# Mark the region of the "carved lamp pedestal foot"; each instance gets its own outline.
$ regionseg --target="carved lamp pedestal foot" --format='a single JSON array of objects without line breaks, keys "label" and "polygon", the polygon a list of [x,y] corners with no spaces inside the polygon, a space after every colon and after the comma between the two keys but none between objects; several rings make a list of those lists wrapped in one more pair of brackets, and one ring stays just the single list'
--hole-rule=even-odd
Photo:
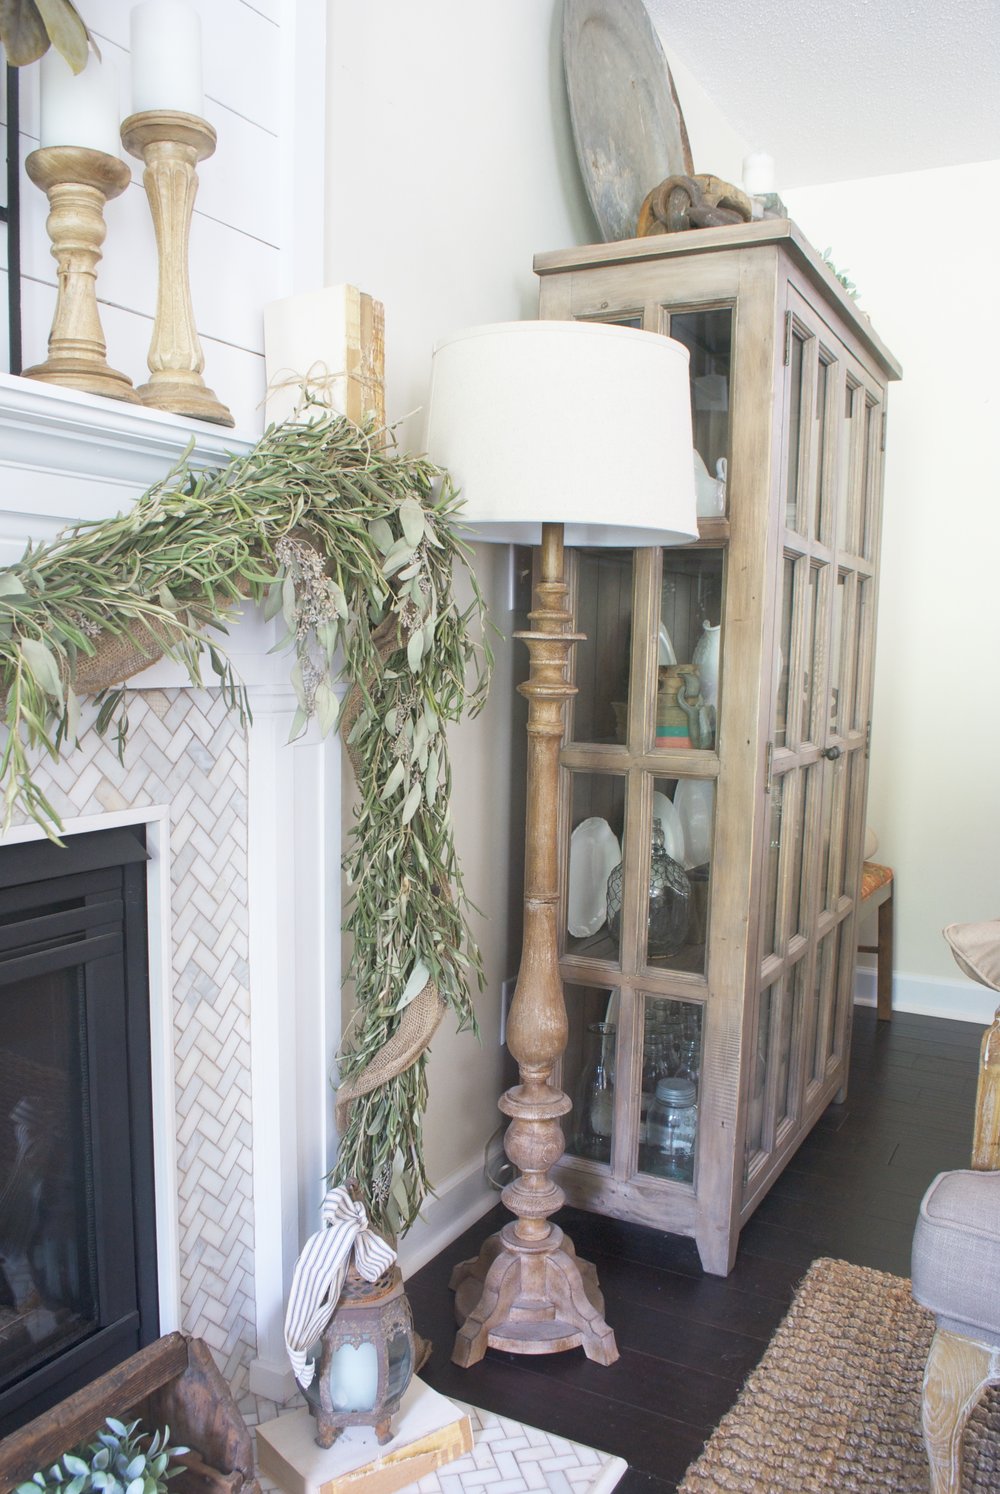
[{"label": "carved lamp pedestal foot", "polygon": [[197,164],[215,151],[216,134],[209,122],[182,111],[152,110],[129,116],[121,126],[122,141],[129,153],[145,162],[144,182],[155,231],[158,254],[158,294],[153,334],[148,357],[151,378],[138,389],[138,397],[147,405],[229,426],[235,424],[229,410],[203,382],[204,360],[194,318],[190,289],[188,248],[191,221],[198,185]]},{"label": "carved lamp pedestal foot", "polygon": [[128,377],[107,365],[107,350],[97,306],[96,276],[105,237],[104,204],[124,191],[131,177],[124,161],[101,151],[79,146],[48,146],[36,150],[27,156],[26,167],[30,179],[47,194],[50,208],[47,224],[52,254],[58,265],[58,297],[45,362],[26,369],[23,376],[135,403],[138,398]]}]

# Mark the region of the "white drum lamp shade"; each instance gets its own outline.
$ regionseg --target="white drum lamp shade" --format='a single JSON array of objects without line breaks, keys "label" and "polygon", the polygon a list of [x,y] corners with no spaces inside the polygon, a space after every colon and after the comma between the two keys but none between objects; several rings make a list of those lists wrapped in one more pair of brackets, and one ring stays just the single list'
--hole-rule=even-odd
[{"label": "white drum lamp shade", "polygon": [[560,321],[524,321],[475,327],[445,339],[434,349],[427,443],[430,459],[450,472],[464,499],[463,518],[481,539],[509,543],[538,544],[543,522],[563,524],[566,545],[632,547],[686,543],[697,538],[687,349],[669,338],[635,329],[595,323]]}]

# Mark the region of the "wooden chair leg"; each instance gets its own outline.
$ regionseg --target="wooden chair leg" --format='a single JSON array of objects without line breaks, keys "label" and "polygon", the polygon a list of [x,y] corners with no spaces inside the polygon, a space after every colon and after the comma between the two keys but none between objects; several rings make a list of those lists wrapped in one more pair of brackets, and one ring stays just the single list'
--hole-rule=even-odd
[{"label": "wooden chair leg", "polygon": [[879,907],[877,915],[877,1020],[890,1020],[892,1015],[892,992],[894,940],[893,894],[891,888],[889,895]]},{"label": "wooden chair leg", "polygon": [[995,1380],[1000,1369],[1000,1353],[986,1345],[939,1328],[934,1335],[924,1375],[921,1412],[924,1438],[930,1466],[930,1494],[961,1494],[962,1442],[967,1421],[989,1383]]}]

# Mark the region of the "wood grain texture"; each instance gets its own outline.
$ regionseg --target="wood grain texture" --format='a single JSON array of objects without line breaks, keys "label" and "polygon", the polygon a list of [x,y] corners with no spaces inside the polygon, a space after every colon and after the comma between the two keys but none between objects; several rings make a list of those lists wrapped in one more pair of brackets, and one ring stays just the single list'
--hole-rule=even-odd
[{"label": "wood grain texture", "polygon": [[977,1093],[976,1122],[971,1166],[977,1170],[1000,1171],[1000,1008],[983,1036],[980,1053]]},{"label": "wood grain texture", "polygon": [[930,1467],[931,1494],[961,1494],[961,1455],[964,1432],[969,1417],[989,1384],[1000,1383],[1000,1350],[939,1328],[933,1338],[924,1377],[921,1405],[922,1428]]}]

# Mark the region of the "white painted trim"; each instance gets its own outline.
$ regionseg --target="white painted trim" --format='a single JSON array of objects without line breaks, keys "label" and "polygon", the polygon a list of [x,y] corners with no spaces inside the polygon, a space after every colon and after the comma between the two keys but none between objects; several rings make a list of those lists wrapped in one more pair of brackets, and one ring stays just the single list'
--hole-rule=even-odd
[{"label": "white painted trim", "polygon": [[[971,1022],[986,1026],[991,1023],[1000,998],[996,992],[970,981],[897,973],[893,976],[893,1011]],[[857,965],[855,972],[855,1004],[875,1007],[875,969]]]},{"label": "white painted trim", "polygon": [[295,1391],[283,1337],[284,1305],[295,1262],[304,1239],[318,1227],[318,1207],[333,1148],[333,1112],[329,1081],[330,1064],[339,1039],[339,922],[340,810],[339,743],[312,733],[290,745],[287,739],[297,702],[288,684],[251,689],[250,701],[255,720],[248,741],[248,892],[250,912],[251,1066],[253,1113],[256,1357],[250,1366],[250,1389],[281,1402]]},{"label": "white painted trim", "polygon": [[[155,805],[64,819],[61,834],[64,838],[83,833],[142,824],[147,830],[147,927],[155,1213],[160,1332],[165,1334],[181,1326],[180,1248],[173,1017],[173,980],[171,954],[170,808],[166,805]],[[13,827],[2,836],[2,844],[24,843],[44,839],[44,833],[36,823]]]},{"label": "white painted trim", "polygon": [[481,1155],[453,1173],[437,1186],[433,1196],[426,1201],[419,1218],[399,1244],[399,1260],[405,1277],[411,1276],[493,1208],[499,1200],[499,1195],[485,1178]]},{"label": "white painted trim", "polygon": [[17,514],[72,520],[109,516],[164,475],[194,441],[188,460],[197,466],[216,465],[250,449],[255,439],[164,412],[0,373],[0,470],[4,475],[5,508]]}]

